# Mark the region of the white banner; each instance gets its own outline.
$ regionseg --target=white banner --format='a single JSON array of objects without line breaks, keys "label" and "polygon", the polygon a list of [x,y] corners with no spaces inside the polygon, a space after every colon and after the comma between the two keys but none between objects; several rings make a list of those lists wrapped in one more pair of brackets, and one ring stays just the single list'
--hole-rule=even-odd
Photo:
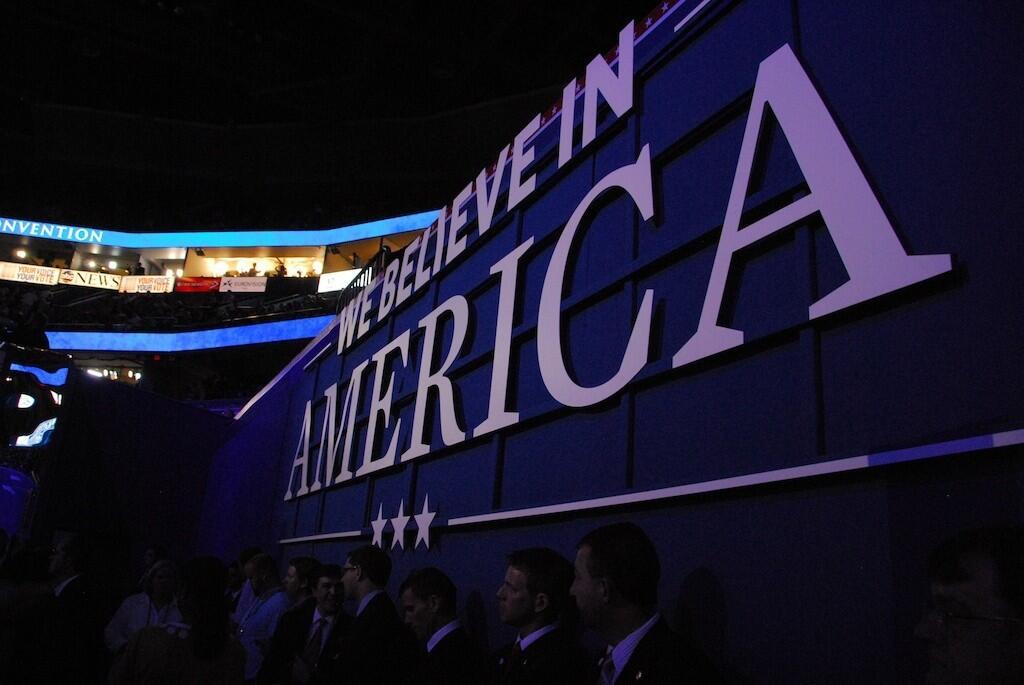
[{"label": "white banner", "polygon": [[59,275],[59,283],[65,285],[70,285],[99,288],[113,290],[119,290],[123,276],[119,274],[100,273],[98,272],[63,269]]},{"label": "white banner", "polygon": [[343,289],[360,273],[361,269],[351,269],[337,272],[324,273],[320,276],[318,286],[318,293],[339,291]]},{"label": "white banner", "polygon": [[165,293],[172,292],[174,287],[174,276],[125,276],[121,278],[120,292],[127,293]]},{"label": "white banner", "polygon": [[219,292],[246,292],[257,293],[266,291],[267,277],[223,277],[220,279]]},{"label": "white banner", "polygon": [[0,262],[0,279],[5,280],[48,285],[57,285],[59,277],[60,270],[56,268],[14,263]]}]

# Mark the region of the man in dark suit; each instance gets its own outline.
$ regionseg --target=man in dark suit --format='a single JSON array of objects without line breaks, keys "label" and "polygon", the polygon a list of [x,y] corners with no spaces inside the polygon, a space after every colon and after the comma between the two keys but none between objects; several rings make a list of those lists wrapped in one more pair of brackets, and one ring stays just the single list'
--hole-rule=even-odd
[{"label": "man in dark suit", "polygon": [[581,647],[571,624],[572,607],[569,591],[572,580],[572,565],[555,551],[547,548],[531,548],[514,552],[508,556],[505,578],[497,593],[499,618],[507,625],[517,628],[516,641],[497,652],[498,682],[502,685],[592,685],[596,676],[591,660]]},{"label": "man in dark suit", "polygon": [[14,618],[16,629],[12,633],[8,650],[12,662],[1,665],[0,683],[15,685],[91,685],[101,680],[103,671],[102,628],[105,618],[98,593],[87,572],[89,557],[95,553],[89,542],[81,534],[68,534],[59,539],[50,551],[48,571],[51,577],[52,591],[41,594],[25,604]]},{"label": "man in dark suit", "polygon": [[601,527],[587,534],[579,543],[575,563],[575,578],[571,590],[585,625],[595,630],[609,646],[600,666],[599,685],[620,685],[637,682],[647,685],[663,685],[720,683],[719,677],[706,657],[684,643],[668,626],[656,609],[660,566],[656,550],[644,532],[633,523],[620,523]]},{"label": "man in dark suit", "polygon": [[402,623],[391,600],[384,591],[391,574],[391,562],[384,550],[368,544],[351,552],[342,568],[342,581],[346,599],[356,602],[355,619],[332,648],[330,657],[322,657],[320,663],[327,682],[349,685],[401,685],[413,670],[416,658],[416,648],[414,636]]},{"label": "man in dark suit", "polygon": [[342,568],[335,564],[311,567],[307,572],[313,584],[313,593],[310,599],[301,603],[281,616],[257,679],[258,685],[302,685],[306,683],[318,683],[321,679],[321,671],[318,667],[321,660],[330,659],[337,644],[336,637],[347,629],[351,618],[341,610],[341,598],[343,591],[341,584]]},{"label": "man in dark suit", "polygon": [[486,685],[493,681],[493,669],[490,661],[481,648],[471,640],[456,617],[456,587],[448,577],[437,568],[430,567],[413,571],[401,585],[399,593],[404,620],[425,650],[425,655],[421,653],[421,664],[409,680],[416,685]]}]

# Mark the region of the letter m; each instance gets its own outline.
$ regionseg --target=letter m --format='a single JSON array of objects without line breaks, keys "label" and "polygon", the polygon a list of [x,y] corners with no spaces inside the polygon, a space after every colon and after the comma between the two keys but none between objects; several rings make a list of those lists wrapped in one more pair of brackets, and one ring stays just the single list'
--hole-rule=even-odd
[{"label": "letter m", "polygon": [[[952,270],[950,255],[908,255],[839,130],[810,79],[787,44],[760,63],[732,189],[697,331],[672,358],[674,368],[744,344],[744,332],[717,324],[733,254],[819,211],[849,277],[847,282],[808,307],[811,320],[878,297]],[[740,224],[767,106],[772,110],[810,189],[809,194],[741,229]]]}]

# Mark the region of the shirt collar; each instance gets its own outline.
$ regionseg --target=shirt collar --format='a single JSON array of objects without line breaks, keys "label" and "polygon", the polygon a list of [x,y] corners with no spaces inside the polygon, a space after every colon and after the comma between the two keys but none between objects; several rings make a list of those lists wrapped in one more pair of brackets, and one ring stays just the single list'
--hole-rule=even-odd
[{"label": "shirt collar", "polygon": [[54,591],[54,595],[59,597],[62,592],[69,583],[78,578],[82,574],[75,574],[55,586]]},{"label": "shirt collar", "polygon": [[312,621],[312,625],[316,625],[316,623],[322,619],[326,621],[328,625],[332,625],[337,615],[324,615],[320,613],[318,608],[315,607]]},{"label": "shirt collar", "polygon": [[627,636],[613,648],[609,647],[609,654],[607,658],[611,658],[615,666],[615,677],[617,678],[629,661],[636,648],[640,642],[654,626],[660,618],[660,614],[655,613],[651,618],[633,632]]},{"label": "shirt collar", "polygon": [[365,608],[373,598],[380,594],[382,594],[382,590],[374,590],[369,593],[360,601],[356,614],[357,616],[361,615]]},{"label": "shirt collar", "polygon": [[436,631],[431,637],[427,643],[426,650],[429,654],[438,643],[448,635],[461,627],[461,623],[457,619],[450,622]]},{"label": "shirt collar", "polygon": [[520,646],[520,650],[525,650],[536,641],[545,635],[554,631],[559,627],[559,623],[557,622],[544,626],[521,638],[517,637],[516,641]]}]

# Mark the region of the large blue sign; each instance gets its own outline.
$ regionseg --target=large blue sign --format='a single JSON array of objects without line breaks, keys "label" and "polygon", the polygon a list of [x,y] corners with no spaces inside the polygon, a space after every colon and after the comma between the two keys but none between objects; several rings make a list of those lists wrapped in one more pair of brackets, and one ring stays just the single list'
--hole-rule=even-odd
[{"label": "large blue sign", "polygon": [[[1024,310],[1020,309],[1022,242],[1006,230],[1023,208],[1006,170],[1016,166],[1021,132],[1014,79],[991,65],[1014,52],[1017,40],[973,3],[933,11],[931,4],[744,2],[666,2],[647,20],[623,28],[613,58],[595,57],[582,77],[566,83],[560,103],[532,120],[445,207],[429,230],[397,259],[238,418],[236,436],[218,456],[206,502],[208,522],[232,518],[220,501],[237,502],[240,488],[273,510],[208,534],[210,550],[245,536],[336,559],[352,544],[370,542],[390,549],[399,571],[432,563],[450,570],[466,593],[490,596],[508,549],[546,543],[569,553],[581,534],[598,523],[627,516],[653,532],[667,570],[661,596],[683,600],[700,583],[699,601],[721,598],[719,658],[769,682],[885,682],[909,660],[924,551],[953,526],[1020,516]],[[983,47],[962,27],[974,23],[992,28]],[[807,656],[811,643],[827,657]]]}]

